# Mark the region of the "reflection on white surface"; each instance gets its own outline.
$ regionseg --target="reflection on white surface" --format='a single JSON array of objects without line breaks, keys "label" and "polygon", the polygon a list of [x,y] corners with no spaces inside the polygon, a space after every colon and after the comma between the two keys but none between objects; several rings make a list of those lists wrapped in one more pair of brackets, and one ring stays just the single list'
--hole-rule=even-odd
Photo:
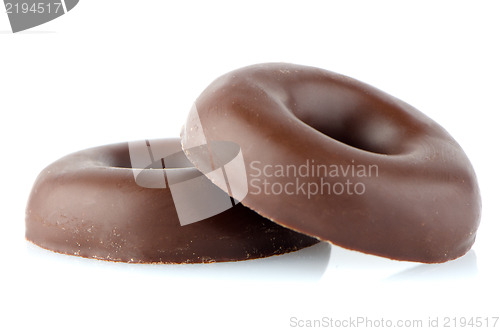
[{"label": "reflection on white surface", "polygon": [[52,266],[55,268],[76,269],[84,268],[88,272],[99,270],[107,271],[127,272],[186,279],[196,280],[200,279],[207,280],[226,280],[230,279],[239,280],[272,281],[286,282],[291,281],[318,281],[326,270],[330,260],[331,245],[325,242],[321,242],[312,246],[299,251],[281,255],[247,261],[201,264],[170,265],[166,264],[135,264],[97,260],[55,253],[41,248],[28,242],[27,246],[28,256],[32,257],[33,262],[37,261],[43,263],[45,271]]},{"label": "reflection on white surface", "polygon": [[49,251],[27,242],[28,263],[38,265],[48,272],[52,269],[56,271],[63,268],[65,272],[79,271],[78,273],[113,272],[147,276],[158,276],[176,279],[189,279],[194,281],[205,280],[217,280],[289,282],[318,282],[326,273],[325,280],[335,282],[347,280],[351,281],[355,280],[392,282],[399,281],[444,281],[469,279],[475,277],[478,273],[476,253],[472,250],[462,257],[458,259],[439,264],[426,264],[411,262],[397,261],[345,249],[323,242],[296,252],[248,261],[202,264],[171,265],[167,264],[134,264],[97,260],[61,254]]},{"label": "reflection on white surface", "polygon": [[458,259],[439,264],[421,264],[403,271],[395,274],[386,280],[393,281],[444,281],[469,278],[476,276],[478,272],[476,255],[473,249],[466,254]]},{"label": "reflection on white surface", "polygon": [[345,249],[336,246],[332,246],[331,261],[329,266],[327,278],[331,281],[348,281],[361,280],[370,282],[375,281],[393,282],[398,281],[444,281],[469,279],[475,277],[478,272],[476,260],[476,256],[473,250],[469,251],[466,255],[458,259],[439,264],[426,264],[415,262],[398,261]]}]

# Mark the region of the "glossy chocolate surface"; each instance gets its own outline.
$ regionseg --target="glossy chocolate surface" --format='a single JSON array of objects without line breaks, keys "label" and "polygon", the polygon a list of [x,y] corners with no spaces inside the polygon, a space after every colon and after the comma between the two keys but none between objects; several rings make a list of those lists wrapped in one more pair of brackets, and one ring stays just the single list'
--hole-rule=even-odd
[{"label": "glossy chocolate surface", "polygon": [[[272,63],[247,67],[229,73],[215,80],[199,97],[190,113],[182,134],[183,147],[189,159],[206,174],[214,166],[210,148],[204,153],[194,153],[190,147],[218,141],[228,141],[240,146],[244,160],[246,172],[235,186],[249,189],[242,203],[277,223],[346,248],[394,259],[435,263],[454,259],[465,254],[474,242],[480,218],[480,195],[474,170],[461,147],[442,127],[412,106],[373,87],[348,77],[317,68],[290,64]],[[221,188],[220,178],[208,175]]]},{"label": "glossy chocolate surface", "polygon": [[[294,251],[314,244],[318,240],[277,225],[240,204],[209,218],[194,223],[181,226],[169,187],[163,188],[146,188],[138,185],[134,177],[127,143],[94,148],[75,153],[62,158],[44,169],[35,182],[27,207],[26,222],[26,239],[42,247],[61,253],[106,260],[140,263],[203,263],[221,261],[233,261],[259,258]],[[165,142],[173,149],[179,151],[184,160],[164,169],[144,169],[143,175],[152,175],[161,172],[175,172],[179,177],[200,173],[193,168],[180,149],[179,139],[170,139]],[[192,204],[192,210],[200,207]]]}]

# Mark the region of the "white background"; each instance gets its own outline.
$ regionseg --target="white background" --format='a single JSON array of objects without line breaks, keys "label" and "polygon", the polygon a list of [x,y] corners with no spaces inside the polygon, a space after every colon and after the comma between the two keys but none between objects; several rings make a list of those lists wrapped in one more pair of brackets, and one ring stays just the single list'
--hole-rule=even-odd
[{"label": "white background", "polygon": [[[1,257],[0,330],[38,329],[43,330],[103,329],[118,330],[244,329],[291,330],[290,318],[306,319],[367,317],[374,320],[423,319],[453,317],[488,317],[500,315],[499,265],[498,158],[500,93],[500,6],[498,1],[247,1],[176,1],[82,0],[72,11],[56,20],[19,34],[11,34],[7,15],[0,12],[0,110],[1,206],[0,251]],[[398,262],[352,252],[324,244],[295,254],[258,261],[200,266],[160,266],[119,264],[64,256],[40,249],[24,241],[24,211],[31,186],[39,172],[54,160],[72,152],[94,146],[137,139],[177,136],[193,101],[211,81],[223,73],[252,63],[279,61],[317,66],[348,75],[373,85],[412,104],[446,128],[463,147],[475,167],[481,186],[483,205],[482,221],[473,250],[462,259],[437,266]]]}]

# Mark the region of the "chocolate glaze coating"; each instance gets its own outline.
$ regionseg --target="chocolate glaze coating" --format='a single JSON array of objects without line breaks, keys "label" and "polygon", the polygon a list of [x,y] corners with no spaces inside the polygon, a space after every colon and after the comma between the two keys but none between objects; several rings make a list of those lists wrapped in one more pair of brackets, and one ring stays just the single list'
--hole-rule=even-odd
[{"label": "chocolate glaze coating", "polygon": [[[476,177],[470,162],[457,142],[440,126],[415,108],[373,87],[348,77],[317,68],[281,63],[272,63],[246,67],[229,73],[215,80],[198,98],[191,112],[181,135],[183,147],[188,157],[197,167],[205,172],[211,167],[210,149],[205,153],[192,153],[190,147],[213,141],[229,141],[239,145],[245,162],[246,176],[241,176],[238,187],[249,187],[249,192],[242,203],[279,224],[346,248],[394,259],[432,263],[442,262],[462,256],[470,249],[475,239],[480,217],[480,197]],[[298,169],[302,164],[341,168],[339,177],[334,174],[311,175],[303,176],[279,173],[280,169]],[[307,195],[301,190],[291,190],[302,183],[320,188],[329,186],[331,190]],[[351,172],[341,173],[350,166],[373,170],[369,176]],[[220,179],[211,176],[212,181],[220,186]],[[357,193],[353,192],[353,183],[359,183]],[[351,184],[351,194],[347,193],[348,180]],[[337,187],[337,194],[333,194],[333,187]],[[290,191],[283,191],[287,184]]]},{"label": "chocolate glaze coating", "polygon": [[[136,184],[132,170],[127,142],[84,150],[64,157],[44,169],[35,182],[27,207],[26,218],[26,239],[44,248],[62,253],[112,261],[147,263],[203,263],[221,261],[233,261],[259,258],[294,251],[314,244],[318,240],[282,227],[262,217],[240,204],[217,215],[195,223],[181,226],[176,211],[169,188],[163,189],[144,188]],[[145,174],[160,171],[177,171],[182,175],[196,171],[184,156],[185,164],[175,169],[145,169]],[[180,150],[180,139],[169,139],[167,143]]]}]

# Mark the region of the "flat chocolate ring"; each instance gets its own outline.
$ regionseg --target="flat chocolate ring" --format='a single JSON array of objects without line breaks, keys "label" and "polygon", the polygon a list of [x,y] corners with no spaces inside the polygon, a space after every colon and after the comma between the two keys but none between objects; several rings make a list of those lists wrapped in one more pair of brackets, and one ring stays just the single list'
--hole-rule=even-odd
[{"label": "flat chocolate ring", "polygon": [[[129,153],[130,145],[122,143],[89,149],[66,156],[47,167],[36,180],[27,206],[26,225],[26,239],[41,247],[61,253],[105,260],[140,263],[200,263],[254,259],[293,251],[315,244],[318,240],[282,227],[262,217],[240,204],[204,220],[182,226],[176,211],[169,185],[161,189],[144,187],[137,184]],[[203,176],[192,166],[181,151],[179,139],[162,140],[166,148],[174,152],[179,150],[181,159],[161,169],[143,169],[145,177],[174,173],[179,177],[187,176],[193,179],[193,173]],[[192,209],[197,209],[197,205],[192,204]]]},{"label": "flat chocolate ring", "polygon": [[[241,203],[279,224],[343,247],[394,259],[435,263],[454,259],[466,253],[472,247],[479,223],[481,204],[476,177],[470,162],[457,142],[438,124],[411,106],[373,87],[348,77],[317,68],[288,64],[260,64],[233,71],[215,80],[199,97],[190,113],[182,134],[183,149],[195,166],[205,172],[210,169],[213,156],[191,152],[192,146],[215,141],[229,141],[239,145],[243,155],[246,173],[234,187],[248,187],[248,193]],[[209,176],[220,188],[220,178]]]}]

